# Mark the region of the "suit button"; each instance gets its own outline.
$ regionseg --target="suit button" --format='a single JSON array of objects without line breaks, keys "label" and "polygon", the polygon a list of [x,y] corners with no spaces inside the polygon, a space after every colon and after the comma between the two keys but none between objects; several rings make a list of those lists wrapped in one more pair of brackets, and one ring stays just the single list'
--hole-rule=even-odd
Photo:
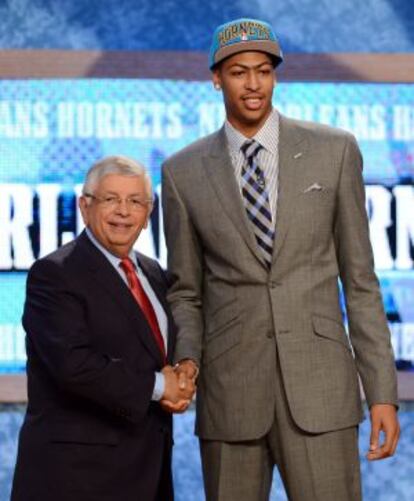
[{"label": "suit button", "polygon": [[266,332],[266,337],[270,339],[274,337],[274,335],[273,331],[270,330]]},{"label": "suit button", "polygon": [[277,281],[272,280],[270,281],[269,282],[269,287],[273,289],[278,287],[282,285],[281,283]]},{"label": "suit button", "polygon": [[129,412],[124,408],[119,408],[118,411],[118,415],[121,417],[125,418],[129,416]]}]

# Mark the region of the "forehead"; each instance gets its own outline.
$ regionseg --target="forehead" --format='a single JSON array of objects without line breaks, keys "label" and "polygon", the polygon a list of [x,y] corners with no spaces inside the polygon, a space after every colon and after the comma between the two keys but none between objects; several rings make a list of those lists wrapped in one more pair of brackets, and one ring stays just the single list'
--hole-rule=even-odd
[{"label": "forehead", "polygon": [[267,63],[274,65],[271,56],[266,53],[257,51],[246,51],[234,55],[229,57],[222,62],[222,68],[228,68],[235,65],[251,66],[255,66]]},{"label": "forehead", "polygon": [[145,180],[143,175],[131,175],[111,174],[107,174],[100,179],[97,184],[96,189],[103,192],[126,193],[124,194],[133,193],[139,193],[145,191]]}]

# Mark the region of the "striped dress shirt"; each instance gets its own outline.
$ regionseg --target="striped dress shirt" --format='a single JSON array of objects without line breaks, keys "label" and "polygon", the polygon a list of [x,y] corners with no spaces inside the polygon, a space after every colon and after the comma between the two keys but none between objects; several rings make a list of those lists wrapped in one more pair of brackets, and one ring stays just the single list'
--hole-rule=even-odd
[{"label": "striped dress shirt", "polygon": [[[272,215],[272,225],[274,230],[276,222],[277,201],[278,189],[278,171],[279,149],[279,114],[274,107],[271,113],[262,127],[252,138],[263,147],[258,153],[257,162],[264,174],[266,186],[269,198],[270,207]],[[237,181],[241,192],[241,181],[242,167],[245,160],[244,156],[241,150],[243,143],[249,139],[232,126],[230,122],[226,120],[224,125],[231,159]]]}]

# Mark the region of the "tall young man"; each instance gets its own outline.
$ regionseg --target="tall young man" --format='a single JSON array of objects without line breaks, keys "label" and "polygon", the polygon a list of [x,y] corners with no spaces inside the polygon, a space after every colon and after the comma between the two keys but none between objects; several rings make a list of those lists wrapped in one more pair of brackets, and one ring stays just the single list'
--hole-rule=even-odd
[{"label": "tall young man", "polygon": [[[268,500],[274,464],[279,468],[289,499],[296,501],[356,501],[361,497],[357,429],[362,416],[358,374],[362,381],[373,424],[368,459],[380,459],[394,454],[398,438],[396,377],[388,327],[374,270],[365,206],[361,155],[353,135],[340,130],[283,117],[271,104],[276,78],[275,69],[282,61],[282,53],[272,29],[266,22],[242,18],[219,27],[214,34],[209,61],[215,88],[222,91],[227,117],[221,130],[192,144],[169,159],[163,169],[163,207],[170,268],[174,278],[168,297],[178,329],[175,359],[181,371],[192,378],[199,370],[196,429],[200,442],[207,500]],[[339,299],[338,277],[344,287],[349,325],[349,338],[344,328]],[[379,430],[385,431],[385,443],[379,443]]]}]

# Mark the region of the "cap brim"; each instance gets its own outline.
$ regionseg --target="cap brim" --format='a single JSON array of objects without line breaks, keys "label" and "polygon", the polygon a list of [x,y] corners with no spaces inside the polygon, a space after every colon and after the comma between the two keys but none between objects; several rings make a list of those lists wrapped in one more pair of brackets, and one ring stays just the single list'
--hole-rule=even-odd
[{"label": "cap brim", "polygon": [[235,43],[222,48],[217,51],[214,58],[214,62],[209,69],[213,69],[220,62],[229,57],[238,53],[249,51],[257,51],[266,53],[273,57],[275,62],[274,66],[277,67],[283,60],[278,42],[277,41],[261,40],[253,40],[249,41]]}]

